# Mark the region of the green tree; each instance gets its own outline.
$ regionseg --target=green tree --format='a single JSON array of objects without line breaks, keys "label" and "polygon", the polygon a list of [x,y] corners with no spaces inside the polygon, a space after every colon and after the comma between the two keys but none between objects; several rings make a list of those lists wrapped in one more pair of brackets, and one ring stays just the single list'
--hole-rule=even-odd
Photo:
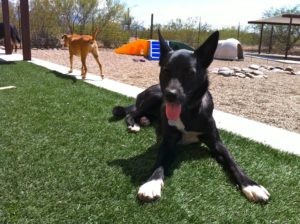
[{"label": "green tree", "polygon": [[76,0],[54,0],[54,2],[53,2],[55,6],[54,9],[55,9],[55,13],[58,17],[59,18],[58,21],[59,25],[62,27],[62,31],[65,33],[74,33],[74,28],[76,16]]},{"label": "green tree", "polygon": [[83,34],[85,30],[85,25],[86,27],[87,23],[92,22],[93,18],[94,18],[97,11],[98,5],[98,1],[96,0],[76,0],[75,15],[76,15],[75,19],[78,23],[79,27],[79,33],[82,34]]},{"label": "green tree", "polygon": [[48,48],[51,44],[51,46],[55,45],[55,46],[59,45],[58,36],[61,30],[59,24],[58,18],[55,12],[56,12],[54,2],[51,0],[31,0],[30,3],[30,26],[32,42],[33,46],[39,47],[43,47]]}]

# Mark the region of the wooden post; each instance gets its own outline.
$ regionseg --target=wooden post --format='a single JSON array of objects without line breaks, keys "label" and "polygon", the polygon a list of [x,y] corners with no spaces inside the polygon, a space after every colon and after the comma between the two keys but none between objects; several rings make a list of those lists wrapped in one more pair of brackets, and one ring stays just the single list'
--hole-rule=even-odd
[{"label": "wooden post", "polygon": [[153,39],[153,14],[151,14],[151,20],[150,33],[150,38],[148,39]]},{"label": "wooden post", "polygon": [[201,18],[200,16],[198,28],[197,41],[197,45],[201,44],[200,43],[200,39],[201,27]]},{"label": "wooden post", "polygon": [[238,25],[237,38],[238,41],[240,38],[240,22]]},{"label": "wooden post", "polygon": [[293,19],[291,15],[290,20],[288,32],[287,40],[285,54],[285,59],[287,59],[287,55],[290,47],[289,44],[290,46],[290,37],[291,29],[292,19]]},{"label": "wooden post", "polygon": [[269,48],[268,52],[270,55],[272,47],[273,33],[274,26],[272,24],[271,28],[270,39],[269,44]]},{"label": "wooden post", "polygon": [[12,54],[11,34],[10,30],[9,15],[9,9],[8,0],[2,0],[2,11],[3,15],[4,29],[5,36],[4,37],[5,50],[5,54]]},{"label": "wooden post", "polygon": [[262,24],[260,34],[260,39],[258,52],[260,55],[261,51],[262,37],[263,35],[263,28],[264,24]]},{"label": "wooden post", "polygon": [[21,0],[20,2],[21,20],[22,35],[23,51],[23,60],[31,60],[31,50],[30,33],[29,14],[29,9],[28,0]]}]

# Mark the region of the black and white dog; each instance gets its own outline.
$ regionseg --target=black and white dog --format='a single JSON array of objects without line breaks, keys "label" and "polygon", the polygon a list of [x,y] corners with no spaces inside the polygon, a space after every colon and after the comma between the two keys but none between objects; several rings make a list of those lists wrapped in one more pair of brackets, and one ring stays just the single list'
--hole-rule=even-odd
[{"label": "black and white dog", "polygon": [[166,43],[158,30],[160,43],[160,52],[161,54],[159,64],[161,68],[159,77],[160,81],[159,85],[155,85],[150,87],[138,95],[135,105],[126,107],[116,106],[113,110],[113,115],[120,118],[126,116],[126,120],[129,130],[134,131],[139,131],[139,125],[144,123],[148,120],[157,124],[157,133],[161,143],[160,144],[158,156],[154,167],[154,171],[146,183],[141,186],[138,191],[138,196],[141,201],[151,201],[161,197],[161,191],[164,185],[164,176],[174,157],[176,144],[181,143],[187,144],[200,141],[207,145],[217,161],[222,165],[232,178],[233,182],[238,185],[240,189],[250,201],[260,202],[264,202],[268,201],[270,194],[265,188],[249,178],[239,167],[229,152],[223,144],[220,138],[212,113],[214,107],[212,97],[208,89],[209,82],[208,80],[207,69],[213,60],[219,37],[219,31],[215,32],[197,49],[193,52],[184,49],[173,51]]}]

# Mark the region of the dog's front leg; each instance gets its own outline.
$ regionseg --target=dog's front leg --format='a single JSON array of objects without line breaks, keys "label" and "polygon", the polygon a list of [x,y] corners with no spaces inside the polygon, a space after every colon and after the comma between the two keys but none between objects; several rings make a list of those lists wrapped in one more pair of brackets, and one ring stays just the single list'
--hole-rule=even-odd
[{"label": "dog's front leg", "polygon": [[220,140],[219,135],[217,129],[214,134],[207,139],[206,138],[206,143],[211,150],[213,154],[216,159],[224,168],[229,173],[233,180],[239,187],[244,194],[250,201],[259,202],[265,202],[269,200],[270,195],[268,191],[262,186],[258,184],[247,176],[240,168],[230,153]]},{"label": "dog's front leg", "polygon": [[72,73],[73,71],[73,54],[70,53],[70,68],[69,73]]},{"label": "dog's front leg", "polygon": [[164,178],[166,170],[168,169],[173,160],[175,156],[175,147],[181,136],[180,133],[174,132],[171,133],[173,134],[168,133],[168,135],[164,136],[161,146],[160,144],[159,152],[154,169],[154,171],[150,178],[149,178],[147,182],[140,186],[138,193],[138,197],[140,200],[149,202],[160,198],[161,196],[161,191],[164,185]]},{"label": "dog's front leg", "polygon": [[155,170],[147,182],[140,186],[138,193],[138,198],[143,201],[149,201],[149,202],[160,198],[161,196],[161,191],[164,185],[164,168],[161,166],[155,169]]}]

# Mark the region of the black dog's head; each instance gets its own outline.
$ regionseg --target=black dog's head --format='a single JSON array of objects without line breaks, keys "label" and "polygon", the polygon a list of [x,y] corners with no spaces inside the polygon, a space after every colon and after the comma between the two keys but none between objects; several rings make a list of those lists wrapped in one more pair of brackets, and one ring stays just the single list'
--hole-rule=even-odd
[{"label": "black dog's head", "polygon": [[160,59],[159,64],[161,68],[159,77],[161,89],[163,93],[165,103],[169,109],[175,113],[180,113],[182,105],[194,104],[200,101],[202,97],[208,88],[208,84],[207,69],[213,60],[214,55],[219,39],[219,32],[217,31],[212,34],[200,47],[193,52],[185,49],[174,51],[169,47],[158,30],[160,45]]}]

